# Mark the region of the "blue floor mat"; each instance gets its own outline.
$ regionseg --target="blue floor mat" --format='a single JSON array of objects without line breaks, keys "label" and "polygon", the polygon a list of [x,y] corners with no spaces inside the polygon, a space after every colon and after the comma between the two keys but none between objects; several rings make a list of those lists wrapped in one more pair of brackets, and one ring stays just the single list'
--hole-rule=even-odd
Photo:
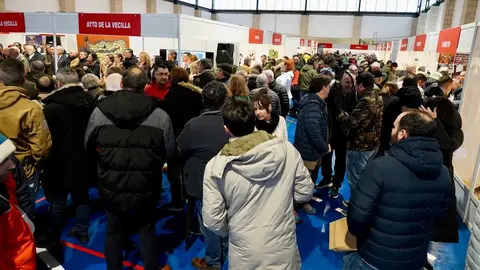
[{"label": "blue floor mat", "polygon": [[[343,253],[332,252],[328,249],[329,235],[329,223],[342,217],[335,209],[343,208],[342,199],[348,200],[350,196],[348,181],[344,181],[343,185],[340,191],[340,197],[336,199],[330,199],[325,189],[314,194],[323,200],[321,203],[313,202],[313,206],[317,209],[317,215],[307,215],[301,212],[302,223],[297,226],[297,239],[302,261],[302,269],[310,270],[317,269],[342,269],[343,263]],[[90,242],[84,245],[79,244],[75,239],[68,236],[68,230],[73,224],[73,218],[69,217],[69,223],[66,227],[61,239],[65,242],[65,258],[63,267],[68,270],[75,270],[79,269],[92,270],[107,269],[103,257],[106,226],[106,217],[104,211],[99,210],[92,214],[89,232]],[[196,238],[188,251],[185,251],[184,233],[182,229],[182,220],[172,216],[166,216],[158,221],[157,226],[158,244],[160,248],[159,262],[168,262],[174,270],[181,269],[194,269],[191,265],[191,258],[204,256],[204,245],[201,237]],[[464,269],[467,245],[470,237],[470,230],[459,220],[460,227],[459,232],[459,244],[449,244],[433,243],[429,253],[437,258],[433,263],[435,269]],[[140,252],[139,250],[124,255],[126,269],[143,269]],[[48,207],[47,201],[43,199],[43,193],[39,192],[37,202],[37,212],[44,213]],[[164,175],[162,201],[170,202],[170,187]],[[289,140],[293,141],[296,122],[292,119],[287,119]],[[90,197],[95,200],[99,197],[96,189],[90,189]],[[137,234],[131,238],[139,246],[139,238]],[[224,265],[223,269],[227,269],[229,265]]]}]

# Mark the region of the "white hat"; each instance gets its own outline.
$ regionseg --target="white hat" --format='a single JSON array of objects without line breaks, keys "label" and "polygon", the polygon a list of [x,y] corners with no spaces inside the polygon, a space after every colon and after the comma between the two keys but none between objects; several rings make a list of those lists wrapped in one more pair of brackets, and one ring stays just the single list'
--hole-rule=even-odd
[{"label": "white hat", "polygon": [[110,74],[106,79],[106,90],[109,91],[115,91],[122,90],[121,84],[123,76],[117,73],[112,73],[114,74]]},{"label": "white hat", "polygon": [[12,141],[7,138],[2,134],[0,132],[0,163],[1,163],[7,159],[11,154],[15,152],[16,148]]}]

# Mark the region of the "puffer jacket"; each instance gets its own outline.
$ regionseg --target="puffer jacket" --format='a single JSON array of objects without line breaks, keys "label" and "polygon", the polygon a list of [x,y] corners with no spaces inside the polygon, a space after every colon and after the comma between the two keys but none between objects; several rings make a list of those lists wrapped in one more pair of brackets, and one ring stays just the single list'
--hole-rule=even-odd
[{"label": "puffer jacket", "polygon": [[99,101],[97,107],[93,112],[90,117],[84,140],[89,161],[95,161],[95,165],[99,184],[100,200],[104,202],[106,210],[119,214],[139,213],[150,214],[156,208],[161,194],[162,165],[171,157],[175,150],[175,141],[170,119],[166,113],[157,107],[154,100],[142,93],[123,90]]},{"label": "puffer jacket", "polygon": [[407,269],[421,269],[425,263],[432,230],[437,219],[441,218],[446,219],[452,191],[449,172],[442,162],[442,156],[438,142],[434,138],[418,137],[410,137],[399,142],[390,148],[388,156],[380,157],[369,162],[365,168],[356,188],[352,193],[347,216],[348,228],[351,233],[357,237],[357,246],[359,255],[368,263],[378,269],[402,270]]},{"label": "puffer jacket", "polygon": [[480,207],[477,207],[477,209],[476,214],[470,239],[468,247],[466,261],[466,265],[465,269],[468,270],[476,270],[480,269]]},{"label": "puffer jacket", "polygon": [[221,152],[208,163],[205,172],[203,187],[203,201],[202,214],[205,226],[217,235],[229,237],[229,269],[246,270],[244,269],[298,270],[302,267],[298,250],[295,231],[296,227],[293,212],[293,201],[305,202],[310,200],[313,192],[313,184],[300,156],[293,146],[288,142],[275,138],[263,131],[258,131],[246,136],[234,139],[223,148]]},{"label": "puffer jacket", "polygon": [[279,84],[274,81],[272,81],[269,85],[269,89],[270,89],[277,94],[280,100],[281,113],[280,115],[284,117],[288,115],[290,107],[290,104],[287,90],[283,86]]},{"label": "puffer jacket", "polygon": [[198,87],[202,88],[207,84],[210,82],[215,80],[215,75],[212,70],[206,70],[196,76],[194,76],[193,84]]},{"label": "puffer jacket", "polygon": [[36,171],[41,169],[42,162],[46,159],[48,152],[52,145],[52,139],[42,110],[42,106],[37,102],[30,100],[26,90],[22,88],[14,86],[6,86],[0,83],[0,132],[12,140],[16,147],[15,155],[20,161],[24,169],[28,179],[32,177]]},{"label": "puffer jacket", "polygon": [[300,88],[300,90],[303,91],[307,92],[309,89],[311,81],[316,74],[318,74],[314,67],[310,65],[304,65],[300,72],[299,82]]},{"label": "puffer jacket", "polygon": [[338,117],[341,123],[349,129],[348,134],[347,148],[351,150],[364,151],[372,151],[379,147],[380,143],[380,139],[384,105],[382,99],[374,89],[366,89],[359,95],[359,99],[355,108],[350,115],[343,111]]},{"label": "puffer jacket", "polygon": [[301,99],[299,107],[300,112],[298,118],[295,134],[294,145],[301,155],[303,160],[308,161],[317,161],[329,150],[328,145],[330,141],[331,133],[331,121],[325,101],[320,98],[317,94],[312,93],[308,93]]}]

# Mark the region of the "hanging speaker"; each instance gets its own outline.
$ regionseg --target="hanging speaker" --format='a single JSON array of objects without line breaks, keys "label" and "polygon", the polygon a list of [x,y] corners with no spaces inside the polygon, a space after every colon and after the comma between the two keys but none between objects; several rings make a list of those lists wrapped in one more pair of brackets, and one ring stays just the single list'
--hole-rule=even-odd
[{"label": "hanging speaker", "polygon": [[234,65],[233,64],[234,44],[228,43],[219,43],[217,46],[217,51],[216,62],[217,66],[219,64],[226,63],[232,65]]}]

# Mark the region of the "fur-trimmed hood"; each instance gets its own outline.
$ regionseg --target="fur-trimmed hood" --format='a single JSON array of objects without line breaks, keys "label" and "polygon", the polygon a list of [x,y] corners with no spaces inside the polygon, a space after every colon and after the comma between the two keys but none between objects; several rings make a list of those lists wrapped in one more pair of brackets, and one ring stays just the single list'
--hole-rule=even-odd
[{"label": "fur-trimmed hood", "polygon": [[192,90],[192,91],[197,93],[201,95],[202,94],[202,90],[201,88],[194,85],[190,83],[182,82],[181,82],[177,84],[180,86],[191,90]]}]

